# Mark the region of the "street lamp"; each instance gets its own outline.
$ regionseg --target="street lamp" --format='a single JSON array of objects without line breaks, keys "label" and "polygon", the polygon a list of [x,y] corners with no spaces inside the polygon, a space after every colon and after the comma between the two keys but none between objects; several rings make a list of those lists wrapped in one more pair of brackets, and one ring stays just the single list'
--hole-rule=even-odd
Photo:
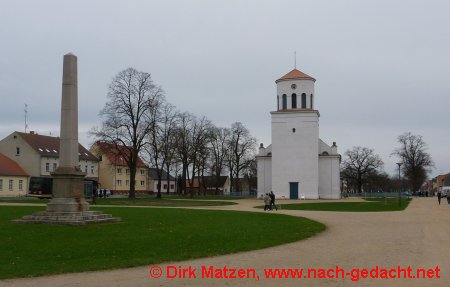
[{"label": "street lamp", "polygon": [[399,165],[398,166],[398,175],[399,185],[398,194],[398,198],[399,208],[401,205],[401,175],[400,170],[402,163],[403,162],[399,162],[395,164]]}]

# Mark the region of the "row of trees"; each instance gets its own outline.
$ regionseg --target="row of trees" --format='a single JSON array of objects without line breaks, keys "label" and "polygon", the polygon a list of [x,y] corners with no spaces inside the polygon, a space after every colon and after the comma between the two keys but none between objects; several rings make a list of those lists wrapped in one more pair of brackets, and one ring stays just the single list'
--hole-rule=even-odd
[{"label": "row of trees", "polygon": [[[363,190],[376,191],[382,190],[385,191],[392,191],[400,186],[397,176],[390,178],[383,170],[383,162],[379,155],[375,154],[374,150],[366,147],[361,147],[357,146],[352,149],[345,152],[345,158],[342,165],[342,171],[341,175],[346,181],[347,187],[359,193]],[[422,137],[408,132],[398,137],[398,142],[400,146],[393,151],[392,155],[397,157],[402,164],[401,167],[402,174],[406,181],[408,188],[413,191],[418,191],[427,178],[427,174],[434,165],[430,155],[427,151],[427,146]]]},{"label": "row of trees", "polygon": [[235,190],[239,192],[239,183],[232,178],[238,178],[245,174],[255,174],[255,166],[254,159],[256,147],[256,139],[252,137],[248,129],[240,122],[233,123],[230,128],[223,128],[217,127],[205,117],[197,117],[191,113],[178,111],[173,105],[167,102],[162,89],[153,83],[150,74],[138,71],[133,68],[128,68],[115,76],[109,86],[107,96],[108,100],[100,113],[103,120],[101,127],[92,129],[91,133],[96,139],[122,148],[116,150],[123,151],[120,156],[126,161],[130,170],[130,198],[135,197],[135,178],[138,155],[144,158],[150,166],[156,168],[158,179],[157,188],[157,197],[161,197],[161,182],[163,170],[181,172],[182,191],[186,192],[186,180],[191,188],[194,186],[194,178],[212,175],[218,179],[224,172],[228,172],[235,185]]}]

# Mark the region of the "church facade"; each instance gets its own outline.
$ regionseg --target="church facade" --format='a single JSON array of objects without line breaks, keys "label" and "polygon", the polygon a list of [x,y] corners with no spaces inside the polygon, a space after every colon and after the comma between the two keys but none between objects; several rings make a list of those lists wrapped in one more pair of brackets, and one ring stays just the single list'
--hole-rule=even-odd
[{"label": "church facade", "polygon": [[337,151],[337,147],[335,141],[331,146],[322,141],[319,137],[319,112],[314,105],[315,94],[314,89],[315,79],[299,70],[295,69],[276,81],[277,89],[277,110],[271,112],[272,144],[266,147],[261,143],[257,158],[258,197],[268,192],[273,191],[277,198],[296,199],[339,199],[341,195],[340,188],[340,156]]}]

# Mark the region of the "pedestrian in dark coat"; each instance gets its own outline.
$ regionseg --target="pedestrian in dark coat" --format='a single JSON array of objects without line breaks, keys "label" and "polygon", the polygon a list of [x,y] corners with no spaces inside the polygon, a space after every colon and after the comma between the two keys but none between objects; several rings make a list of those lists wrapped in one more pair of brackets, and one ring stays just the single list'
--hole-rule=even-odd
[{"label": "pedestrian in dark coat", "polygon": [[442,195],[441,191],[438,191],[437,195],[439,206],[441,202]]},{"label": "pedestrian in dark coat", "polygon": [[270,210],[274,209],[273,208],[274,206],[276,210],[278,210],[277,206],[275,204],[275,196],[273,192],[272,190],[269,194],[270,200]]}]

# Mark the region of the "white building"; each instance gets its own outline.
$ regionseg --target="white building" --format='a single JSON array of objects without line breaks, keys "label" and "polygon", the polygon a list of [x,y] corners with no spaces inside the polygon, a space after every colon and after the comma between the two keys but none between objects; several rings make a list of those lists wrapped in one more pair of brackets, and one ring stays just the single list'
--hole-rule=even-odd
[{"label": "white building", "polygon": [[337,152],[337,147],[335,143],[330,147],[319,138],[319,111],[315,109],[314,104],[315,95],[314,90],[315,79],[295,69],[276,81],[277,87],[277,110],[271,112],[272,122],[272,144],[265,148],[262,143],[257,157],[258,171],[258,196],[272,190],[278,198],[296,199],[300,198],[311,199],[340,199],[340,156]]}]

